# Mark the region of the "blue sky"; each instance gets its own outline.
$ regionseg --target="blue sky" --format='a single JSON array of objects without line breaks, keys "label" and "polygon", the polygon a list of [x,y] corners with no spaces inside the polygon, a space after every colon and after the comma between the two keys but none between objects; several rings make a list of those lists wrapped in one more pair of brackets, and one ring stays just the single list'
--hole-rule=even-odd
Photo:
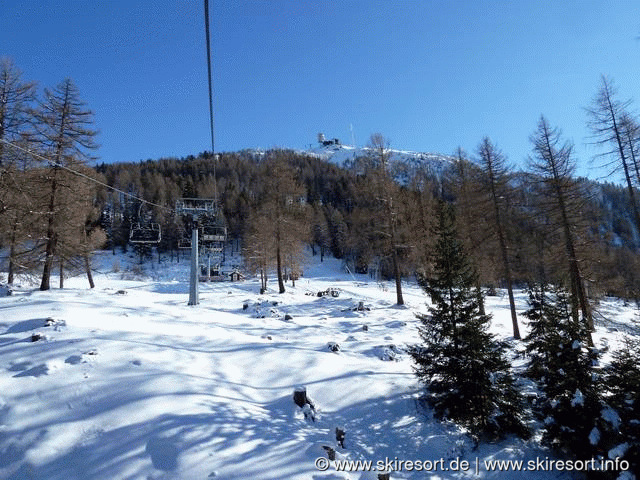
[{"label": "blue sky", "polygon": [[[272,0],[210,0],[215,98],[216,151],[230,151],[255,147],[303,148],[314,142],[318,131],[351,143],[351,124],[357,145],[365,144],[372,132],[382,132],[396,149],[452,153],[458,145],[473,153],[484,135],[491,137],[516,166],[523,166],[531,150],[529,137],[542,113],[574,143],[583,174],[596,150],[588,145],[585,110],[597,90],[601,73],[613,77],[622,98],[640,97],[640,4],[637,0],[587,1],[417,0],[413,1],[349,0],[334,1]],[[71,76],[95,116],[101,161],[134,161],[165,156],[184,156],[210,149],[203,9],[203,0],[1,0],[0,5],[0,55],[11,57],[27,79],[37,80],[41,87],[54,85]]]}]

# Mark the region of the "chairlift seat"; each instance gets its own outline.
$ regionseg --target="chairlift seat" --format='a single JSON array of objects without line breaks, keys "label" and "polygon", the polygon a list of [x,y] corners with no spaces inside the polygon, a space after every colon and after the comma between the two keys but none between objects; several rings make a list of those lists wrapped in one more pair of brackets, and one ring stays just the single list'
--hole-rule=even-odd
[{"label": "chairlift seat", "polygon": [[161,240],[161,227],[158,223],[144,224],[136,223],[131,227],[130,233],[129,242],[136,244],[158,244]]},{"label": "chairlift seat", "polygon": [[201,238],[203,242],[225,242],[227,237],[226,227],[213,223],[204,223],[201,227]]}]

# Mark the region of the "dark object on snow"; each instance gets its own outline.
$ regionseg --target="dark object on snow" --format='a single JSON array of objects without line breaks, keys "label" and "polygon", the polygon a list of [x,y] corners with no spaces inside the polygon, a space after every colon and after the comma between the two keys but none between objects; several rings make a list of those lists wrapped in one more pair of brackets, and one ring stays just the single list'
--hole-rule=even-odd
[{"label": "dark object on snow", "polygon": [[285,321],[289,321],[293,319],[293,318],[290,314],[286,314],[284,318]]},{"label": "dark object on snow", "polygon": [[115,293],[121,295],[126,295],[127,293],[127,291],[125,290],[119,290]]},{"label": "dark object on snow", "polygon": [[45,321],[45,325],[46,327],[50,327],[56,324],[57,323],[55,319],[51,317],[47,317]]},{"label": "dark object on snow", "polygon": [[340,345],[335,342],[329,342],[327,345],[328,349],[333,352],[336,353],[340,351]]},{"label": "dark object on snow", "polygon": [[363,325],[362,328],[363,331],[368,331],[368,325]]},{"label": "dark object on snow", "polygon": [[315,410],[312,409],[309,404],[306,404],[302,409],[302,410],[305,420],[310,420],[314,423],[316,418],[315,414]]},{"label": "dark object on snow", "polygon": [[369,307],[365,306],[365,305],[363,301],[359,301],[357,307],[354,308],[354,311],[369,311],[370,309]]},{"label": "dark object on snow", "polygon": [[486,296],[497,296],[497,291],[495,287],[496,286],[491,285],[487,288],[486,292]]},{"label": "dark object on snow", "polygon": [[339,290],[335,288],[331,287],[326,290],[317,292],[317,297],[321,297],[330,296],[335,298],[339,297]]},{"label": "dark object on snow", "polygon": [[336,440],[340,446],[340,447],[344,449],[345,448],[344,444],[345,436],[345,431],[337,427],[336,427],[335,431],[336,435]]},{"label": "dark object on snow", "polygon": [[315,416],[316,409],[314,404],[309,398],[306,393],[306,387],[296,387],[295,391],[294,389],[293,399],[297,406],[301,407],[304,415],[305,419],[315,422]]},{"label": "dark object on snow", "polygon": [[377,475],[378,479],[379,480],[390,480],[390,473],[382,473]]},{"label": "dark object on snow", "polygon": [[33,333],[31,337],[31,342],[35,342],[46,339],[45,338],[44,335],[43,335],[39,333]]},{"label": "dark object on snow", "polygon": [[278,306],[279,301],[278,303],[278,301],[273,301],[272,304],[274,306]]},{"label": "dark object on snow", "polygon": [[303,408],[305,404],[309,403],[309,400],[306,393],[306,388],[304,387],[296,387],[294,391],[293,398],[295,404],[301,408]]},{"label": "dark object on snow", "polygon": [[309,419],[315,422],[315,414],[316,410],[315,405],[311,399],[307,395],[306,391],[306,387],[296,387],[294,391],[293,398],[296,405],[302,408],[305,419]]},{"label": "dark object on snow", "polygon": [[264,294],[266,292],[266,288],[260,288],[260,294]]},{"label": "dark object on snow", "polygon": [[332,461],[334,461],[336,458],[336,452],[333,448],[329,446],[323,445],[322,448],[326,451],[327,455],[327,458]]},{"label": "dark object on snow", "polygon": [[323,447],[322,447],[327,453],[327,458],[332,461],[334,461],[336,458],[336,453],[334,449],[332,447],[323,445]]},{"label": "dark object on snow", "polygon": [[243,306],[243,310],[247,310],[249,306],[248,303],[244,303]]}]

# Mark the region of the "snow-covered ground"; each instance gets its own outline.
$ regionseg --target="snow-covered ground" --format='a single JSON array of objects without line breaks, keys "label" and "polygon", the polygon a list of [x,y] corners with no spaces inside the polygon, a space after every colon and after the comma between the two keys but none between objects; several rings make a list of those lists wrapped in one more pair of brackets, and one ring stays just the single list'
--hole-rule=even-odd
[{"label": "snow-covered ground", "polygon": [[[400,162],[405,166],[397,173],[399,181],[407,180],[418,171],[423,174],[428,172],[439,178],[443,171],[456,161],[452,156],[439,153],[427,152],[417,152],[405,150],[401,150],[389,148],[390,163]],[[323,145],[319,144],[311,144],[307,150],[296,150],[297,154],[310,155],[342,167],[360,157],[366,157],[372,154],[368,147],[339,144]],[[247,150],[257,156],[267,153],[264,149],[257,148]]]},{"label": "snow-covered ground", "polygon": [[[419,400],[421,392],[405,347],[418,341],[416,312],[425,311],[425,296],[415,284],[405,283],[406,307],[396,307],[393,286],[343,272],[339,260],[311,258],[303,277],[280,296],[272,279],[269,292],[259,296],[259,282],[200,284],[200,306],[188,306],[188,261],[146,264],[143,272],[136,272],[128,258],[104,252],[97,255],[96,289],[90,291],[83,276],[67,280],[65,288],[41,292],[26,283],[14,289],[13,295],[0,298],[0,479],[68,480],[73,479],[256,479],[376,479],[377,472],[338,472],[332,463],[324,472],[316,467],[316,458],[327,458],[326,446],[337,450],[337,460],[433,462],[430,473],[409,468],[391,473],[391,479],[525,478],[530,479],[580,478],[565,472],[542,471],[513,474],[487,471],[483,462],[496,459],[519,460],[554,459],[534,438],[528,441],[513,438],[477,446],[456,426],[437,422]],[[636,312],[613,299],[600,305],[610,320],[598,326],[597,343],[615,348]],[[493,314],[492,329],[502,338],[509,338],[510,322],[507,297],[487,297],[488,309]],[[316,407],[314,422],[293,403],[293,391],[303,385]],[[317,297],[317,291],[339,288],[339,297]],[[345,430],[344,449],[336,441],[335,428]],[[454,467],[469,462],[468,471],[443,471],[442,467]],[[518,296],[520,312],[526,307],[523,293]],[[516,369],[524,363],[512,353]],[[33,334],[45,337],[32,342]],[[364,311],[353,310],[362,302]]]}]

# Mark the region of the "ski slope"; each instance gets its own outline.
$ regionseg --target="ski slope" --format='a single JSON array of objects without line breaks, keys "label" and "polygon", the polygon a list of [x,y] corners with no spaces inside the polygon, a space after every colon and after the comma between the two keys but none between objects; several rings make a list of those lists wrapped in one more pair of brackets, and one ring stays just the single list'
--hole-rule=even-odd
[{"label": "ski slope", "polygon": [[[0,478],[49,480],[290,479],[377,479],[377,471],[337,472],[332,463],[324,472],[316,468],[316,459],[328,457],[325,446],[335,449],[338,460],[382,461],[386,459],[439,462],[468,461],[471,471],[392,471],[391,479],[509,479],[511,474],[486,471],[483,462],[497,459],[526,461],[554,457],[533,438],[527,442],[512,437],[498,443],[476,445],[457,426],[436,421],[420,400],[421,388],[413,374],[406,346],[418,342],[416,312],[425,311],[426,297],[414,283],[405,283],[405,307],[396,307],[393,285],[345,273],[338,260],[310,258],[303,277],[280,296],[272,279],[269,292],[260,296],[258,279],[235,283],[200,284],[200,306],[187,307],[189,262],[135,265],[135,259],[104,252],[97,254],[96,290],[89,290],[83,276],[66,280],[65,289],[42,292],[26,282],[14,289],[13,295],[0,298]],[[599,346],[617,347],[636,313],[615,299],[601,303],[601,310],[611,320],[601,321],[595,338]],[[487,297],[488,309],[493,315],[492,328],[500,337],[509,338],[510,321],[507,297]],[[294,389],[303,386],[316,406],[314,422],[292,401]],[[518,472],[518,479],[577,479],[567,472]],[[317,292],[332,288],[339,289],[339,297],[317,297]],[[511,353],[516,370],[524,367],[516,345]],[[345,449],[336,442],[335,428],[345,430]],[[520,380],[525,393],[533,392],[531,383]],[[523,293],[518,295],[519,311],[525,308]],[[34,333],[44,337],[32,342]],[[364,311],[353,310],[362,302]]]}]

